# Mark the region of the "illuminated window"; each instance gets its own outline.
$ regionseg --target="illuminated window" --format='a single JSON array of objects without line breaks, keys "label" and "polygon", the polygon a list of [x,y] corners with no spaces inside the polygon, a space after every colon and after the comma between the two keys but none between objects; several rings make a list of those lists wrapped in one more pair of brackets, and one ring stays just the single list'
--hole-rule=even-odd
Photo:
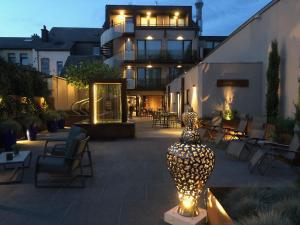
[{"label": "illuminated window", "polygon": [[185,20],[183,18],[179,18],[178,21],[178,26],[185,26]]},{"label": "illuminated window", "polygon": [[141,26],[156,26],[157,24],[157,18],[155,17],[141,17]]}]

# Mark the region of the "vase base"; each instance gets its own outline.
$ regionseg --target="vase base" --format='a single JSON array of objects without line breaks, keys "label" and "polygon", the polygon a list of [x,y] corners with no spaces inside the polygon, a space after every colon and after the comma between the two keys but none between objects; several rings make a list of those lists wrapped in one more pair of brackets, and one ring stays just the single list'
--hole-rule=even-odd
[{"label": "vase base", "polygon": [[192,217],[185,217],[178,214],[178,206],[175,207],[164,213],[164,221],[169,224],[174,225],[202,225],[206,224],[207,211],[205,209],[199,208],[199,212],[198,216]]}]

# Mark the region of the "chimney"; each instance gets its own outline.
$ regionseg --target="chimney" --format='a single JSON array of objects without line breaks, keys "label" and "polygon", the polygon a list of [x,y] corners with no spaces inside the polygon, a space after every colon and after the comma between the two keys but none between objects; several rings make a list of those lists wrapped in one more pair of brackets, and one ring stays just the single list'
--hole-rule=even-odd
[{"label": "chimney", "polygon": [[202,34],[203,28],[202,13],[203,5],[203,1],[201,0],[196,0],[195,4],[196,10],[196,21],[199,28],[199,36],[203,35]]},{"label": "chimney", "polygon": [[48,42],[49,41],[49,37],[48,36],[49,32],[44,24],[43,29],[41,29],[41,33],[42,41],[44,42]]}]

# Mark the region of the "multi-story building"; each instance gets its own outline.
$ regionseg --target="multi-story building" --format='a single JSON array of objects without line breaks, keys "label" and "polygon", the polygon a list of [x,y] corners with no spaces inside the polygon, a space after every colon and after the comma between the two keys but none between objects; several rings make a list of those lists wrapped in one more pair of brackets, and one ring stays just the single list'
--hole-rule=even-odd
[{"label": "multi-story building", "polygon": [[179,74],[199,61],[198,38],[199,26],[192,19],[192,6],[152,6],[130,5],[106,5],[106,17],[101,38],[101,53],[105,58],[104,62],[112,66],[118,66],[125,79],[127,77],[128,101],[135,106],[138,112],[144,109],[151,109],[156,110],[164,107],[164,91],[166,84]]},{"label": "multi-story building", "polygon": [[93,57],[100,58],[99,37],[100,39],[101,29],[97,28],[73,28],[55,27],[48,31],[45,25],[41,31],[41,37],[37,35],[33,35],[32,37],[0,37],[0,56],[9,62],[15,63],[26,66],[31,66],[46,74],[60,76],[65,65],[78,60],[78,59],[83,60],[88,57],[88,58]]}]

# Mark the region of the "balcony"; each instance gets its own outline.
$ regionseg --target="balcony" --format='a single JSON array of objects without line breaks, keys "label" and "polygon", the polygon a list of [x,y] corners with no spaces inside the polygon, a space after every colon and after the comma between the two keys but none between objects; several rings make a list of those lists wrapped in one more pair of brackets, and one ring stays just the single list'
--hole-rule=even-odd
[{"label": "balcony", "polygon": [[126,21],[127,22],[123,23],[117,24],[110,28],[104,31],[101,36],[101,47],[105,45],[111,41],[118,38],[122,37],[125,33],[134,33],[134,24],[135,23]]},{"label": "balcony", "polygon": [[161,50],[163,51],[152,52],[148,52],[144,54],[139,54],[138,52],[135,61],[137,63],[144,63],[148,62],[157,63],[179,63],[177,62],[186,63],[194,63],[198,62],[199,57],[198,56],[197,51],[192,51],[185,54],[180,53],[175,51]]},{"label": "balcony", "polygon": [[116,54],[112,57],[111,57],[107,59],[103,62],[111,67],[115,66],[119,66],[125,61],[134,61],[135,59],[135,52],[133,51],[127,51],[123,52],[123,51]]},{"label": "balcony", "polygon": [[166,80],[164,79],[148,79],[144,80],[136,80],[136,89],[139,90],[165,90],[166,86]]}]

